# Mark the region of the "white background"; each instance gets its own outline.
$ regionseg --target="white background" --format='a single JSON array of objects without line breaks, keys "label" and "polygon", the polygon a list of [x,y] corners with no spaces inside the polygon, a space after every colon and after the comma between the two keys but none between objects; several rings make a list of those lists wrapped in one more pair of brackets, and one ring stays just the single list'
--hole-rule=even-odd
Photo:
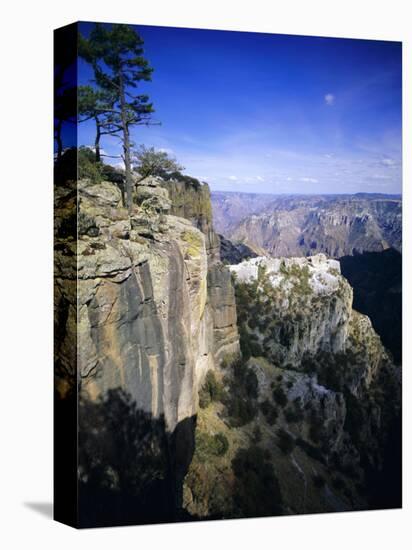
[{"label": "white background", "polygon": [[[352,513],[222,522],[77,531],[51,521],[50,517],[32,508],[50,509],[52,495],[52,29],[77,20],[90,20],[284,33],[400,40],[404,42],[404,243],[405,314],[410,313],[409,256],[411,162],[406,152],[411,153],[411,26],[407,0],[313,0],[251,1],[207,0],[203,2],[172,0],[131,1],[115,0],[77,0],[42,2],[12,0],[2,5],[0,37],[1,67],[1,123],[0,260],[1,292],[0,315],[1,330],[0,379],[0,544],[2,548],[72,548],[175,548],[208,549],[265,547],[295,549],[349,548],[400,549],[411,547],[411,534],[410,475],[405,471],[405,505],[403,511]],[[405,466],[410,460],[410,438],[405,435],[410,429],[409,383],[411,323],[405,316],[404,337],[406,346],[404,358]]]}]

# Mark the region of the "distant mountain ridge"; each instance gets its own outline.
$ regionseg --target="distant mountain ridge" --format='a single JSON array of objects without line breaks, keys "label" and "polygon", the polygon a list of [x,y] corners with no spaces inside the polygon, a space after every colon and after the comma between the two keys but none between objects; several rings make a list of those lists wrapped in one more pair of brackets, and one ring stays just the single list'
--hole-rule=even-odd
[{"label": "distant mountain ridge", "polygon": [[402,204],[400,195],[391,195],[359,193],[354,195],[316,195],[312,196],[296,195],[275,196],[220,192],[212,194],[212,203],[216,228],[224,236],[237,243],[243,243],[259,254],[265,253],[275,257],[309,256],[321,252],[333,257],[338,257],[370,251],[378,252],[391,247],[401,252],[402,242]]}]

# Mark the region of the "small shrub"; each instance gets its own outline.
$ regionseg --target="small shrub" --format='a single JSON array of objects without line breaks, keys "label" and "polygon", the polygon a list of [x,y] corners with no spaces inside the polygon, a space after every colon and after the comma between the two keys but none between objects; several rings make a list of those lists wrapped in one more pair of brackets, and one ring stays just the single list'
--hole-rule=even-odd
[{"label": "small shrub", "polygon": [[278,438],[278,445],[282,452],[287,455],[291,453],[295,447],[295,441],[293,437],[287,432],[283,429],[281,428],[276,431]]},{"label": "small shrub", "polygon": [[232,462],[232,468],[235,475],[234,497],[234,501],[240,516],[247,517],[280,515],[282,512],[283,501],[279,483],[272,466],[267,455],[260,447],[254,445],[247,449],[240,448]]},{"label": "small shrub", "polygon": [[285,410],[284,414],[286,419],[288,423],[295,423],[300,422],[304,419],[303,414],[301,410],[295,407],[296,408],[289,408]]},{"label": "small shrub", "polygon": [[226,436],[221,432],[220,432],[214,436],[214,440],[216,452],[217,456],[224,456],[229,448],[229,442]]},{"label": "small shrub", "polygon": [[77,236],[77,217],[76,213],[73,213],[68,216],[61,218],[59,227],[58,225],[57,236],[58,238],[65,239],[70,237],[76,240]]},{"label": "small shrub", "polygon": [[309,435],[311,439],[314,443],[318,443],[320,442],[322,438],[322,434],[323,424],[321,419],[318,414],[314,411],[312,411],[310,418],[310,424]]},{"label": "small shrub", "polygon": [[79,235],[87,235],[91,237],[95,237],[99,235],[99,230],[94,219],[94,218],[83,212],[79,212],[78,219],[78,231]]},{"label": "small shrub", "polygon": [[332,485],[336,490],[341,491],[345,489],[346,487],[346,485],[343,479],[339,477],[336,477],[332,479]]},{"label": "small shrub", "polygon": [[260,405],[260,409],[265,417],[266,421],[271,425],[275,424],[278,417],[278,412],[275,406],[267,400],[264,400]]},{"label": "small shrub", "polygon": [[286,406],[288,402],[287,397],[282,388],[280,387],[279,387],[274,390],[272,395],[274,400],[279,406],[284,407]]},{"label": "small shrub", "polygon": [[91,149],[84,147],[80,147],[78,151],[78,176],[80,180],[85,178],[89,179],[94,183],[100,183],[102,180],[102,164],[95,161],[95,153]]},{"label": "small shrub", "polygon": [[200,462],[205,462],[212,456],[224,456],[229,448],[229,443],[227,437],[222,432],[212,435],[202,432],[197,432],[195,440],[195,452],[197,457]]},{"label": "small shrub", "polygon": [[317,474],[313,476],[313,482],[316,488],[321,488],[325,486],[325,481],[323,477]]},{"label": "small shrub", "polygon": [[221,383],[217,380],[215,375],[213,371],[209,370],[206,376],[205,381],[199,393],[199,404],[201,408],[206,408],[211,402],[216,401],[220,401],[223,396],[223,387]]},{"label": "small shrub", "polygon": [[102,174],[102,178],[108,181],[116,184],[122,188],[125,182],[125,176],[124,172],[117,169],[110,165],[104,164],[103,165],[101,170]]},{"label": "small shrub", "polygon": [[233,395],[230,399],[228,406],[228,413],[230,417],[230,422],[231,426],[236,427],[240,427],[252,421],[255,417],[257,413],[257,407],[255,402],[250,399],[245,398],[239,395]]},{"label": "small shrub", "polygon": [[300,447],[301,449],[305,451],[308,456],[318,461],[323,464],[327,463],[326,462],[324,456],[319,448],[316,447],[301,438],[297,438],[295,441],[296,445]]},{"label": "small shrub", "polygon": [[253,434],[252,439],[255,444],[260,443],[262,439],[262,434],[261,430],[259,426],[256,426],[253,431]]}]

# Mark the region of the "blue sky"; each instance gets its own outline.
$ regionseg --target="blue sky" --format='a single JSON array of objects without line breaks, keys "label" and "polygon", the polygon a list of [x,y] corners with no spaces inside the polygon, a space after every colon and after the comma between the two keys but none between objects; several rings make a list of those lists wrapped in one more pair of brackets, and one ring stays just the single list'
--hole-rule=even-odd
[{"label": "blue sky", "polygon": [[[368,192],[401,193],[401,151],[402,115],[401,111],[402,65],[400,43],[364,40],[354,40],[141,26],[135,26],[145,43],[145,55],[154,69],[152,82],[142,84],[141,91],[149,94],[156,110],[154,117],[162,125],[136,128],[132,131],[133,142],[169,151],[185,168],[185,172],[208,182],[213,190],[276,193],[343,193]],[[95,140],[92,122],[79,125],[79,143],[89,145]],[[110,155],[120,154],[119,140],[112,137],[102,140],[103,149]],[[91,70],[84,62],[79,61],[79,82],[84,85],[91,77]],[[81,24],[81,32],[87,34],[91,24]]]}]

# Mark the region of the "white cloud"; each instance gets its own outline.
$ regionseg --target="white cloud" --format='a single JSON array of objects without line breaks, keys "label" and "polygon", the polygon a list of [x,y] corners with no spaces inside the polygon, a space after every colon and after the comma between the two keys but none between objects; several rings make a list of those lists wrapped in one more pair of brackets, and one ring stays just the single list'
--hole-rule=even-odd
[{"label": "white cloud", "polygon": [[173,150],[174,149],[162,147],[162,148],[157,149],[161,152],[163,152],[169,155],[173,155],[175,154]]},{"label": "white cloud", "polygon": [[386,180],[390,179],[390,176],[383,174],[373,174],[372,173],[371,178],[379,180]]},{"label": "white cloud", "polygon": [[300,178],[300,181],[308,183],[318,183],[319,181],[318,179],[310,177],[304,177]]},{"label": "white cloud", "polygon": [[265,181],[263,177],[261,176],[256,176],[256,180],[261,181],[261,182]]},{"label": "white cloud", "polygon": [[335,95],[331,93],[329,93],[324,96],[325,103],[329,106],[330,106],[334,105],[335,101]]},{"label": "white cloud", "polygon": [[[96,151],[96,148],[93,146],[89,145],[87,146],[86,147],[86,148],[94,152]],[[100,148],[100,154],[102,155],[106,155],[108,154],[105,149]]]},{"label": "white cloud", "polygon": [[395,161],[393,159],[389,158],[383,158],[381,161],[382,164],[386,166],[391,166],[395,165]]},{"label": "white cloud", "polygon": [[234,175],[232,175],[227,178],[232,181],[236,181],[239,179]]}]

